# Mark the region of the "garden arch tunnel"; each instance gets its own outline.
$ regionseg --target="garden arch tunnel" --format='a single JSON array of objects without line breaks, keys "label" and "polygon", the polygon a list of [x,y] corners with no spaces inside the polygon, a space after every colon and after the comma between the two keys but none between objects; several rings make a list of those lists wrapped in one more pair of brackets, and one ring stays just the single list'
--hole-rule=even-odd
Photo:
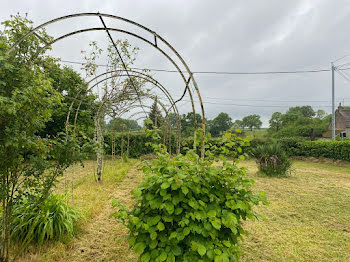
[{"label": "garden arch tunnel", "polygon": [[[95,27],[78,30],[69,33],[56,38],[49,42],[44,41],[45,45],[41,49],[45,50],[56,42],[76,34],[93,31],[105,31],[114,45],[114,42],[109,32],[111,31],[118,32],[134,37],[148,44],[156,49],[170,61],[174,65],[184,82],[185,86],[183,94],[175,103],[180,102],[188,91],[191,101],[193,114],[195,115],[195,109],[193,97],[189,87],[190,82],[192,82],[196,92],[200,105],[202,117],[202,127],[201,148],[201,158],[204,159],[205,120],[205,114],[202,100],[198,86],[193,75],[193,74],[184,60],[172,45],[154,31],[138,23],[122,17],[109,14],[97,13],[76,13],[78,14],[73,14],[56,18],[46,22],[32,29],[22,37],[10,48],[9,53],[13,50],[15,46],[19,45],[28,36],[33,34],[40,38],[36,33],[36,31],[48,25],[56,23],[63,20],[68,20],[77,17],[98,17],[102,23],[103,27]],[[154,43],[136,33],[116,28],[106,26],[103,18],[109,18],[125,22],[130,25],[133,25],[144,32],[152,35],[154,39]],[[159,47],[160,42],[170,49],[171,53],[179,59],[180,63],[185,69],[189,76],[187,80],[179,65],[171,58],[169,54]],[[197,127],[195,117],[194,118],[195,129],[194,134],[194,138],[196,138],[196,131]]]},{"label": "garden arch tunnel", "polygon": [[[152,99],[155,100],[157,99],[157,103],[160,105],[163,110],[165,114],[165,119],[167,124],[164,128],[163,137],[164,145],[166,139],[167,133],[168,131],[169,141],[169,153],[171,153],[171,129],[172,129],[170,116],[169,115],[169,109],[167,109],[165,104],[160,100],[159,101],[157,95],[150,95],[152,94],[148,95],[147,96]],[[177,115],[177,125],[178,131],[176,136],[175,134],[175,141],[176,151],[177,155],[180,151],[181,141],[181,120],[179,115]],[[127,107],[120,112],[119,112],[117,116],[119,117],[133,109],[139,108],[142,106],[139,104],[133,104],[128,107]],[[131,119],[137,115],[144,113],[145,115],[145,111],[139,111],[134,113],[127,118],[128,120]],[[149,106],[143,106],[150,109],[152,108]],[[143,118],[147,118],[149,113],[147,114]],[[135,120],[138,121],[139,119]]]},{"label": "garden arch tunnel", "polygon": [[[129,76],[138,78],[146,81],[152,84],[160,90],[165,96],[169,101],[171,105],[167,110],[164,104],[159,101],[161,106],[164,111],[166,116],[168,116],[168,112],[173,108],[176,115],[177,124],[178,132],[177,136],[178,142],[178,146],[180,145],[181,137],[181,120],[179,112],[177,106],[172,97],[165,87],[152,77],[144,73],[137,71],[129,70],[129,75],[122,74],[109,76],[99,81],[88,87],[87,91],[92,90],[94,87],[103,82],[116,77],[125,77]],[[122,72],[123,73],[127,70],[121,69],[119,70],[114,70],[105,72],[98,75],[87,82],[88,85],[94,81],[105,75],[111,74],[118,73]],[[74,123],[74,127],[76,124],[78,115],[80,107],[84,99],[83,97],[78,104],[75,116]],[[71,102],[70,110],[72,108],[76,99]],[[151,97],[151,95],[144,95],[154,100],[155,96]],[[70,114],[68,112],[67,119],[67,125],[68,123]],[[145,104],[141,106],[146,107]]]}]

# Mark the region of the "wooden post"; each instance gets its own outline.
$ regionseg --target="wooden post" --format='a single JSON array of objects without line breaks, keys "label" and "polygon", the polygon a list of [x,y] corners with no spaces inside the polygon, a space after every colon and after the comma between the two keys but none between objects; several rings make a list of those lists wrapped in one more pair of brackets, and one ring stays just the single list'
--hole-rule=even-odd
[{"label": "wooden post", "polygon": [[121,157],[123,157],[124,149],[124,135],[123,133],[121,140]]},{"label": "wooden post", "polygon": [[112,160],[116,159],[115,158],[115,137],[113,132],[112,135],[112,139],[111,143],[112,151]]},{"label": "wooden post", "polygon": [[129,153],[130,141],[130,129],[128,132],[127,147],[127,157],[129,157]]}]

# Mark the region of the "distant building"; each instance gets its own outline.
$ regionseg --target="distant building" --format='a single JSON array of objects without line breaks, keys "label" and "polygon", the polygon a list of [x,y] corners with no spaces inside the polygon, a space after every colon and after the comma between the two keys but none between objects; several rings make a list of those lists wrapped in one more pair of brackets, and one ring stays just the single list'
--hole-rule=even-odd
[{"label": "distant building", "polygon": [[[335,112],[335,131],[336,135],[341,135],[339,136],[343,138],[345,137],[350,138],[350,109],[342,107],[341,102]],[[327,132],[323,133],[323,137],[327,138],[332,136],[332,122],[331,120]]]}]

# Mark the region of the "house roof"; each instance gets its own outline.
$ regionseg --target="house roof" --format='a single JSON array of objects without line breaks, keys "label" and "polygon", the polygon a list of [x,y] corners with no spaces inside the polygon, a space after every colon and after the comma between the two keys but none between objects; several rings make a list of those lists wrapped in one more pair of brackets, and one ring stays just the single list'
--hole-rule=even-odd
[{"label": "house roof", "polygon": [[350,110],[348,109],[341,109],[340,112],[344,119],[344,121],[346,128],[350,128]]}]

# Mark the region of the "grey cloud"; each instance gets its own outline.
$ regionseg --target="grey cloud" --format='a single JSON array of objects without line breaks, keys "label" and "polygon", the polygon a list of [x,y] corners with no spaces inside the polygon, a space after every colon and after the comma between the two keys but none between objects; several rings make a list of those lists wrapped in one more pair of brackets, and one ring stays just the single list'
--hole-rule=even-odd
[{"label": "grey cloud", "polygon": [[[14,0],[3,3],[0,12],[0,19],[4,20],[16,12],[26,13],[38,24],[59,16],[80,12],[94,12],[98,11],[118,15],[141,23],[155,31],[171,43],[184,58],[193,71],[274,71],[330,68],[330,62],[350,52],[348,26],[350,22],[350,1],[346,0],[282,1],[278,0],[258,1],[249,0],[245,1],[198,1],[155,1],[117,1],[113,0],[97,1],[45,1],[41,0],[27,1]],[[254,113],[261,114],[265,124],[272,113],[276,111],[285,111],[288,106],[307,104],[330,111],[330,72],[300,75],[251,75],[247,76],[227,75],[196,75],[204,101],[219,104],[205,104],[207,118],[215,117],[221,111],[227,112],[235,119]],[[66,42],[58,44],[54,53],[70,60],[80,60],[79,49],[86,48],[88,42],[93,38],[103,42],[108,41],[104,33],[82,35]],[[152,49],[137,41],[130,40],[141,48],[137,66],[174,69],[169,63]],[[182,93],[183,85],[177,76],[169,73],[154,73],[154,77],[167,85],[176,98]],[[350,102],[350,83],[337,74],[336,79],[336,91],[337,101],[345,99],[345,104]],[[73,28],[84,27],[94,24],[99,26],[98,21],[77,20],[73,23],[68,23],[49,28],[49,33],[67,32],[69,25]],[[183,103],[179,106],[185,112],[190,110],[189,104]],[[254,107],[227,105],[236,104],[262,106],[267,107]],[[109,21],[112,25],[119,26],[122,24]],[[301,102],[318,100],[325,102]],[[300,102],[285,102],[287,99]],[[350,62],[349,58],[339,62]],[[256,100],[277,100],[275,101],[254,101]]]}]

